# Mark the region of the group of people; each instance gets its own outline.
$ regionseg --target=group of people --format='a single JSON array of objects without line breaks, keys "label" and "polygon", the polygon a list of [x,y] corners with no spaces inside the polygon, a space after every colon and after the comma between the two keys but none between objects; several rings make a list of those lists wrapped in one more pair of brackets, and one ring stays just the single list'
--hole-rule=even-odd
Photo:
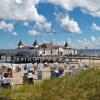
[{"label": "group of people", "polygon": [[52,73],[50,75],[51,79],[55,77],[55,78],[59,78],[63,76],[64,72],[64,67],[62,66],[57,66],[57,67],[54,65],[49,65],[45,63],[46,64],[41,64],[37,65],[37,69],[35,69],[33,65],[27,64],[24,66],[24,70],[23,83],[27,83],[32,84],[34,83],[33,76],[35,72],[37,72],[38,78],[39,79],[44,79],[41,77],[44,77],[39,75],[45,75],[41,73],[43,72],[44,73],[46,68],[50,69],[50,73]]}]

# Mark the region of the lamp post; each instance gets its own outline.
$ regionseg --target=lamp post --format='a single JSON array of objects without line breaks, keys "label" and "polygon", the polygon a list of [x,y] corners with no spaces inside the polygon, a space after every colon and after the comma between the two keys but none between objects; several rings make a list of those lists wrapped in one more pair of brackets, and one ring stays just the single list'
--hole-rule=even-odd
[{"label": "lamp post", "polygon": [[85,57],[87,54],[87,45],[85,48]]}]

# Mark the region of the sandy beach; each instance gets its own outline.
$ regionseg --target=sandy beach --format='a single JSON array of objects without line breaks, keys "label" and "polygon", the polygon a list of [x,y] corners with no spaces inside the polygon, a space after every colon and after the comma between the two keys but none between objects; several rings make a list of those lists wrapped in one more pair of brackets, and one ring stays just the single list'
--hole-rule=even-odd
[{"label": "sandy beach", "polygon": [[[24,68],[25,64],[18,64],[4,63],[0,63],[0,66],[5,65],[3,66],[9,67],[13,69],[13,73],[12,82],[11,84],[13,85],[11,86],[22,85],[23,83]],[[81,60],[81,63],[79,60],[78,63],[90,64],[88,65],[94,66],[94,65],[98,67],[100,67],[100,60],[95,60],[91,61],[87,60]],[[50,70],[48,67],[44,72],[44,77],[43,75],[44,79],[51,79],[50,78]],[[35,75],[34,73],[33,78],[35,83],[42,81],[40,80],[38,80],[38,75],[37,74],[39,73],[35,72]],[[21,71],[17,72],[16,71],[16,66],[20,66],[18,67],[21,68]],[[70,66],[78,66],[78,64],[70,64]],[[34,65],[33,64],[33,66],[34,66]],[[49,78],[47,78],[47,77],[48,77]]]}]

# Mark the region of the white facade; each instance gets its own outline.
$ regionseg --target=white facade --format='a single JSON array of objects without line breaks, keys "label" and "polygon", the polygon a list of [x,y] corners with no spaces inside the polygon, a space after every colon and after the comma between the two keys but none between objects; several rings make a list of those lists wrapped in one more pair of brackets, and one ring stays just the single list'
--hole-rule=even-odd
[{"label": "white facade", "polygon": [[[60,47],[58,52],[58,49],[51,49],[53,50],[49,49],[42,49],[38,50],[40,49],[34,50],[34,56],[37,56],[35,55],[40,56],[53,55],[71,55],[69,54],[73,55],[78,53],[77,52],[75,49],[72,49],[68,48],[64,49]],[[52,53],[51,54],[51,52],[52,52]]]},{"label": "white facade", "polygon": [[71,48],[70,49],[68,45],[67,42],[66,42],[65,46],[54,45],[51,43],[45,43],[41,45],[38,45],[37,41],[35,40],[34,44],[32,45],[34,46],[24,46],[22,42],[20,41],[18,45],[18,47],[21,51],[22,48],[22,52],[19,53],[25,55],[29,56],[27,55],[34,56],[39,56],[54,55],[71,55],[69,54],[73,55],[78,53],[77,52],[75,49]]}]

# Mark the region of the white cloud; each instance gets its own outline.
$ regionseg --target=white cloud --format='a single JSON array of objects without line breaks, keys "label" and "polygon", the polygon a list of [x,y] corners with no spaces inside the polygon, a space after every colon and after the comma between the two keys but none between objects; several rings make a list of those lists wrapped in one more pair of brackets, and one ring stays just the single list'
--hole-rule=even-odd
[{"label": "white cloud", "polygon": [[96,41],[96,37],[92,36],[90,38],[91,42],[95,42]]},{"label": "white cloud", "polygon": [[36,36],[36,35],[40,35],[40,33],[35,30],[31,30],[27,33],[29,33],[29,35]]},{"label": "white cloud", "polygon": [[[22,25],[27,26],[28,26],[28,22],[34,22],[36,23],[34,27],[36,28],[37,27],[39,30],[38,31],[46,32],[50,32],[48,31],[51,30],[51,23],[48,22],[44,16],[39,14],[36,7],[41,0],[4,0],[0,1],[0,19],[8,20],[12,20],[21,21],[25,23]],[[32,30],[33,32],[33,29]],[[37,31],[36,29],[35,30]]]},{"label": "white cloud", "polygon": [[39,23],[38,22],[36,23],[35,24],[32,30],[29,30],[28,34],[29,32],[29,35],[37,35],[44,34],[45,35],[50,34],[51,30],[51,23],[47,22]]},{"label": "white cloud", "polygon": [[0,17],[1,19],[5,19],[10,20],[8,19],[12,20],[16,20],[29,21],[35,21],[42,22],[46,19],[41,15],[39,15],[37,11],[36,6],[39,2],[39,0],[1,0],[0,3]]},{"label": "white cloud", "polygon": [[25,26],[29,26],[29,23],[27,22],[23,22],[24,27]]},{"label": "white cloud", "polygon": [[45,22],[39,23],[38,22],[34,25],[34,29],[38,30],[43,33],[47,33],[51,32],[51,23],[50,23],[46,21]]},{"label": "white cloud", "polygon": [[80,40],[71,40],[70,38],[70,42],[68,40],[68,44],[69,42],[71,47],[77,48],[81,48],[85,49],[87,47],[90,49],[99,48],[100,46],[100,37],[98,37],[92,36],[88,38],[84,38]]},{"label": "white cloud", "polygon": [[29,35],[37,35],[44,34],[45,35],[50,33],[51,31],[51,23],[50,23],[46,21],[42,22],[43,23],[39,22],[35,23],[35,25],[33,27],[33,29],[29,30],[29,33],[28,31]]},{"label": "white cloud", "polygon": [[79,7],[83,10],[82,11],[96,17],[100,17],[100,0],[48,0],[48,2],[49,2],[62,7],[68,11],[70,11],[74,9],[75,8]]},{"label": "white cloud", "polygon": [[23,2],[23,0],[15,0],[16,4],[22,4]]},{"label": "white cloud", "polygon": [[99,48],[100,46],[100,37],[96,37],[92,36],[89,38],[85,40],[87,41],[83,41],[84,43],[83,42],[84,46],[86,46],[90,48],[97,48],[95,47]]},{"label": "white cloud", "polygon": [[81,29],[79,27],[78,23],[69,17],[69,15],[67,15],[57,14],[56,18],[59,22],[61,27],[65,29],[67,31],[73,33],[81,33]]},{"label": "white cloud", "polygon": [[100,31],[100,26],[97,26],[94,22],[91,27],[93,30]]},{"label": "white cloud", "polygon": [[18,35],[17,32],[11,32],[10,34],[14,36],[17,36]]},{"label": "white cloud", "polygon": [[0,29],[5,31],[12,32],[14,29],[14,25],[11,23],[6,23],[5,21],[1,21],[0,24]]},{"label": "white cloud", "polygon": [[10,32],[8,33],[14,36],[17,36],[17,34],[18,33],[14,32],[14,25],[12,23],[8,23],[4,21],[1,21],[0,24],[0,30],[2,30],[6,32]]}]

